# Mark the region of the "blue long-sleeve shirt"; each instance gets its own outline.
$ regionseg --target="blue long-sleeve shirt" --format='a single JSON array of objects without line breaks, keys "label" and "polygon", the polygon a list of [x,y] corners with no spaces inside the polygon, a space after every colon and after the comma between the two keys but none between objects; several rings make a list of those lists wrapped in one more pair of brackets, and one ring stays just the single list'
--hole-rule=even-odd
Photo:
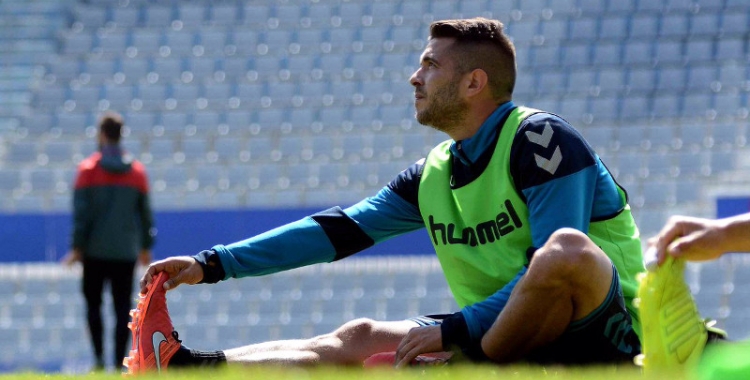
[{"label": "blue long-sleeve shirt", "polygon": [[[399,174],[374,196],[345,209],[335,208],[307,217],[245,240],[228,245],[218,245],[197,255],[195,259],[204,264],[214,262],[213,266],[204,265],[207,282],[239,277],[263,275],[311,264],[338,260],[390,238],[425,227],[419,208],[418,191],[423,167],[422,159]],[[565,226],[588,232],[589,222],[617,214],[625,205],[620,197],[614,180],[600,159],[577,131],[560,117],[547,113],[538,113],[525,120],[519,128],[511,149],[510,168],[515,187],[527,204],[533,245],[530,251],[542,246],[553,232]],[[514,106],[511,101],[498,107],[471,138],[452,143],[451,150],[454,157],[453,172],[457,181],[470,182],[484,170],[494,149],[501,126]],[[443,326],[444,342],[464,346],[477,344],[505,306],[513,288],[526,271],[524,267],[514,280],[482,302],[466,306]],[[528,133],[551,136],[547,146],[565,146],[566,155],[550,179],[549,170],[539,165],[536,157],[550,156],[542,146],[525,137]]]}]

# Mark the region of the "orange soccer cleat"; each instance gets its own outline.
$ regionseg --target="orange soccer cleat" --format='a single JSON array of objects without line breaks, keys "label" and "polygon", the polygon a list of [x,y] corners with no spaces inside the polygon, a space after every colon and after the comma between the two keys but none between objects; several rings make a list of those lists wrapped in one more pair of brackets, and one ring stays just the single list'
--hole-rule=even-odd
[{"label": "orange soccer cleat", "polygon": [[127,375],[135,375],[153,371],[160,372],[166,369],[169,361],[180,347],[181,343],[171,321],[166,304],[166,292],[163,287],[164,282],[168,280],[169,276],[166,272],[160,272],[156,276],[145,294],[140,294],[136,309],[131,310],[132,320],[128,326],[132,332],[132,347],[128,357],[122,362],[127,369]]}]

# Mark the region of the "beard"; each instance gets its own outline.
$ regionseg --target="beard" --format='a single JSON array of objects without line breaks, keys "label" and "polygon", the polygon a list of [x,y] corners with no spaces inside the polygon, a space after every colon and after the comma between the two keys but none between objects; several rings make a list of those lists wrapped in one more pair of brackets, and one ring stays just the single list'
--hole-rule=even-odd
[{"label": "beard", "polygon": [[416,111],[416,118],[419,123],[449,134],[463,123],[468,112],[468,102],[458,98],[458,90],[459,82],[456,80],[451,80],[445,85],[438,88],[433,94],[427,94],[427,104],[424,109]]}]

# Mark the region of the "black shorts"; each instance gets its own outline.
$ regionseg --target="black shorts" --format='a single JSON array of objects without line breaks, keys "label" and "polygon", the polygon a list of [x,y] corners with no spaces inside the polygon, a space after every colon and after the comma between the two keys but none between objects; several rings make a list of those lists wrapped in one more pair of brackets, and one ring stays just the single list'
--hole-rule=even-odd
[{"label": "black shorts", "polygon": [[[522,361],[539,364],[603,364],[627,362],[632,363],[633,358],[641,352],[640,341],[632,326],[632,319],[626,308],[617,270],[613,265],[613,279],[607,296],[602,304],[585,318],[571,323],[563,334],[556,340],[548,345],[538,348],[527,355]],[[421,325],[432,325],[439,324],[447,315],[429,315],[411,319]],[[474,350],[463,351],[470,359],[478,361],[489,360],[481,353]]]}]

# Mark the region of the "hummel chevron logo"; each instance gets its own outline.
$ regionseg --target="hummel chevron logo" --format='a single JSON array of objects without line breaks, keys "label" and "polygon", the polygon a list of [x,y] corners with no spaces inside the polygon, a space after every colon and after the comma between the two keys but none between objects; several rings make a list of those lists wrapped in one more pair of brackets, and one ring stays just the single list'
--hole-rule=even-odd
[{"label": "hummel chevron logo", "polygon": [[156,367],[158,372],[162,371],[161,370],[160,344],[163,342],[167,342],[166,336],[162,332],[156,331],[152,336],[152,342],[153,348]]},{"label": "hummel chevron logo", "polygon": [[526,131],[525,133],[530,142],[537,144],[545,148],[547,148],[550,142],[554,132],[549,123],[550,122],[546,122],[544,128],[543,132],[541,134],[531,131]]},{"label": "hummel chevron logo", "polygon": [[551,174],[554,175],[560,164],[562,160],[562,155],[559,146],[557,146],[551,158],[547,159],[535,153],[535,160],[538,167],[547,171]]}]

